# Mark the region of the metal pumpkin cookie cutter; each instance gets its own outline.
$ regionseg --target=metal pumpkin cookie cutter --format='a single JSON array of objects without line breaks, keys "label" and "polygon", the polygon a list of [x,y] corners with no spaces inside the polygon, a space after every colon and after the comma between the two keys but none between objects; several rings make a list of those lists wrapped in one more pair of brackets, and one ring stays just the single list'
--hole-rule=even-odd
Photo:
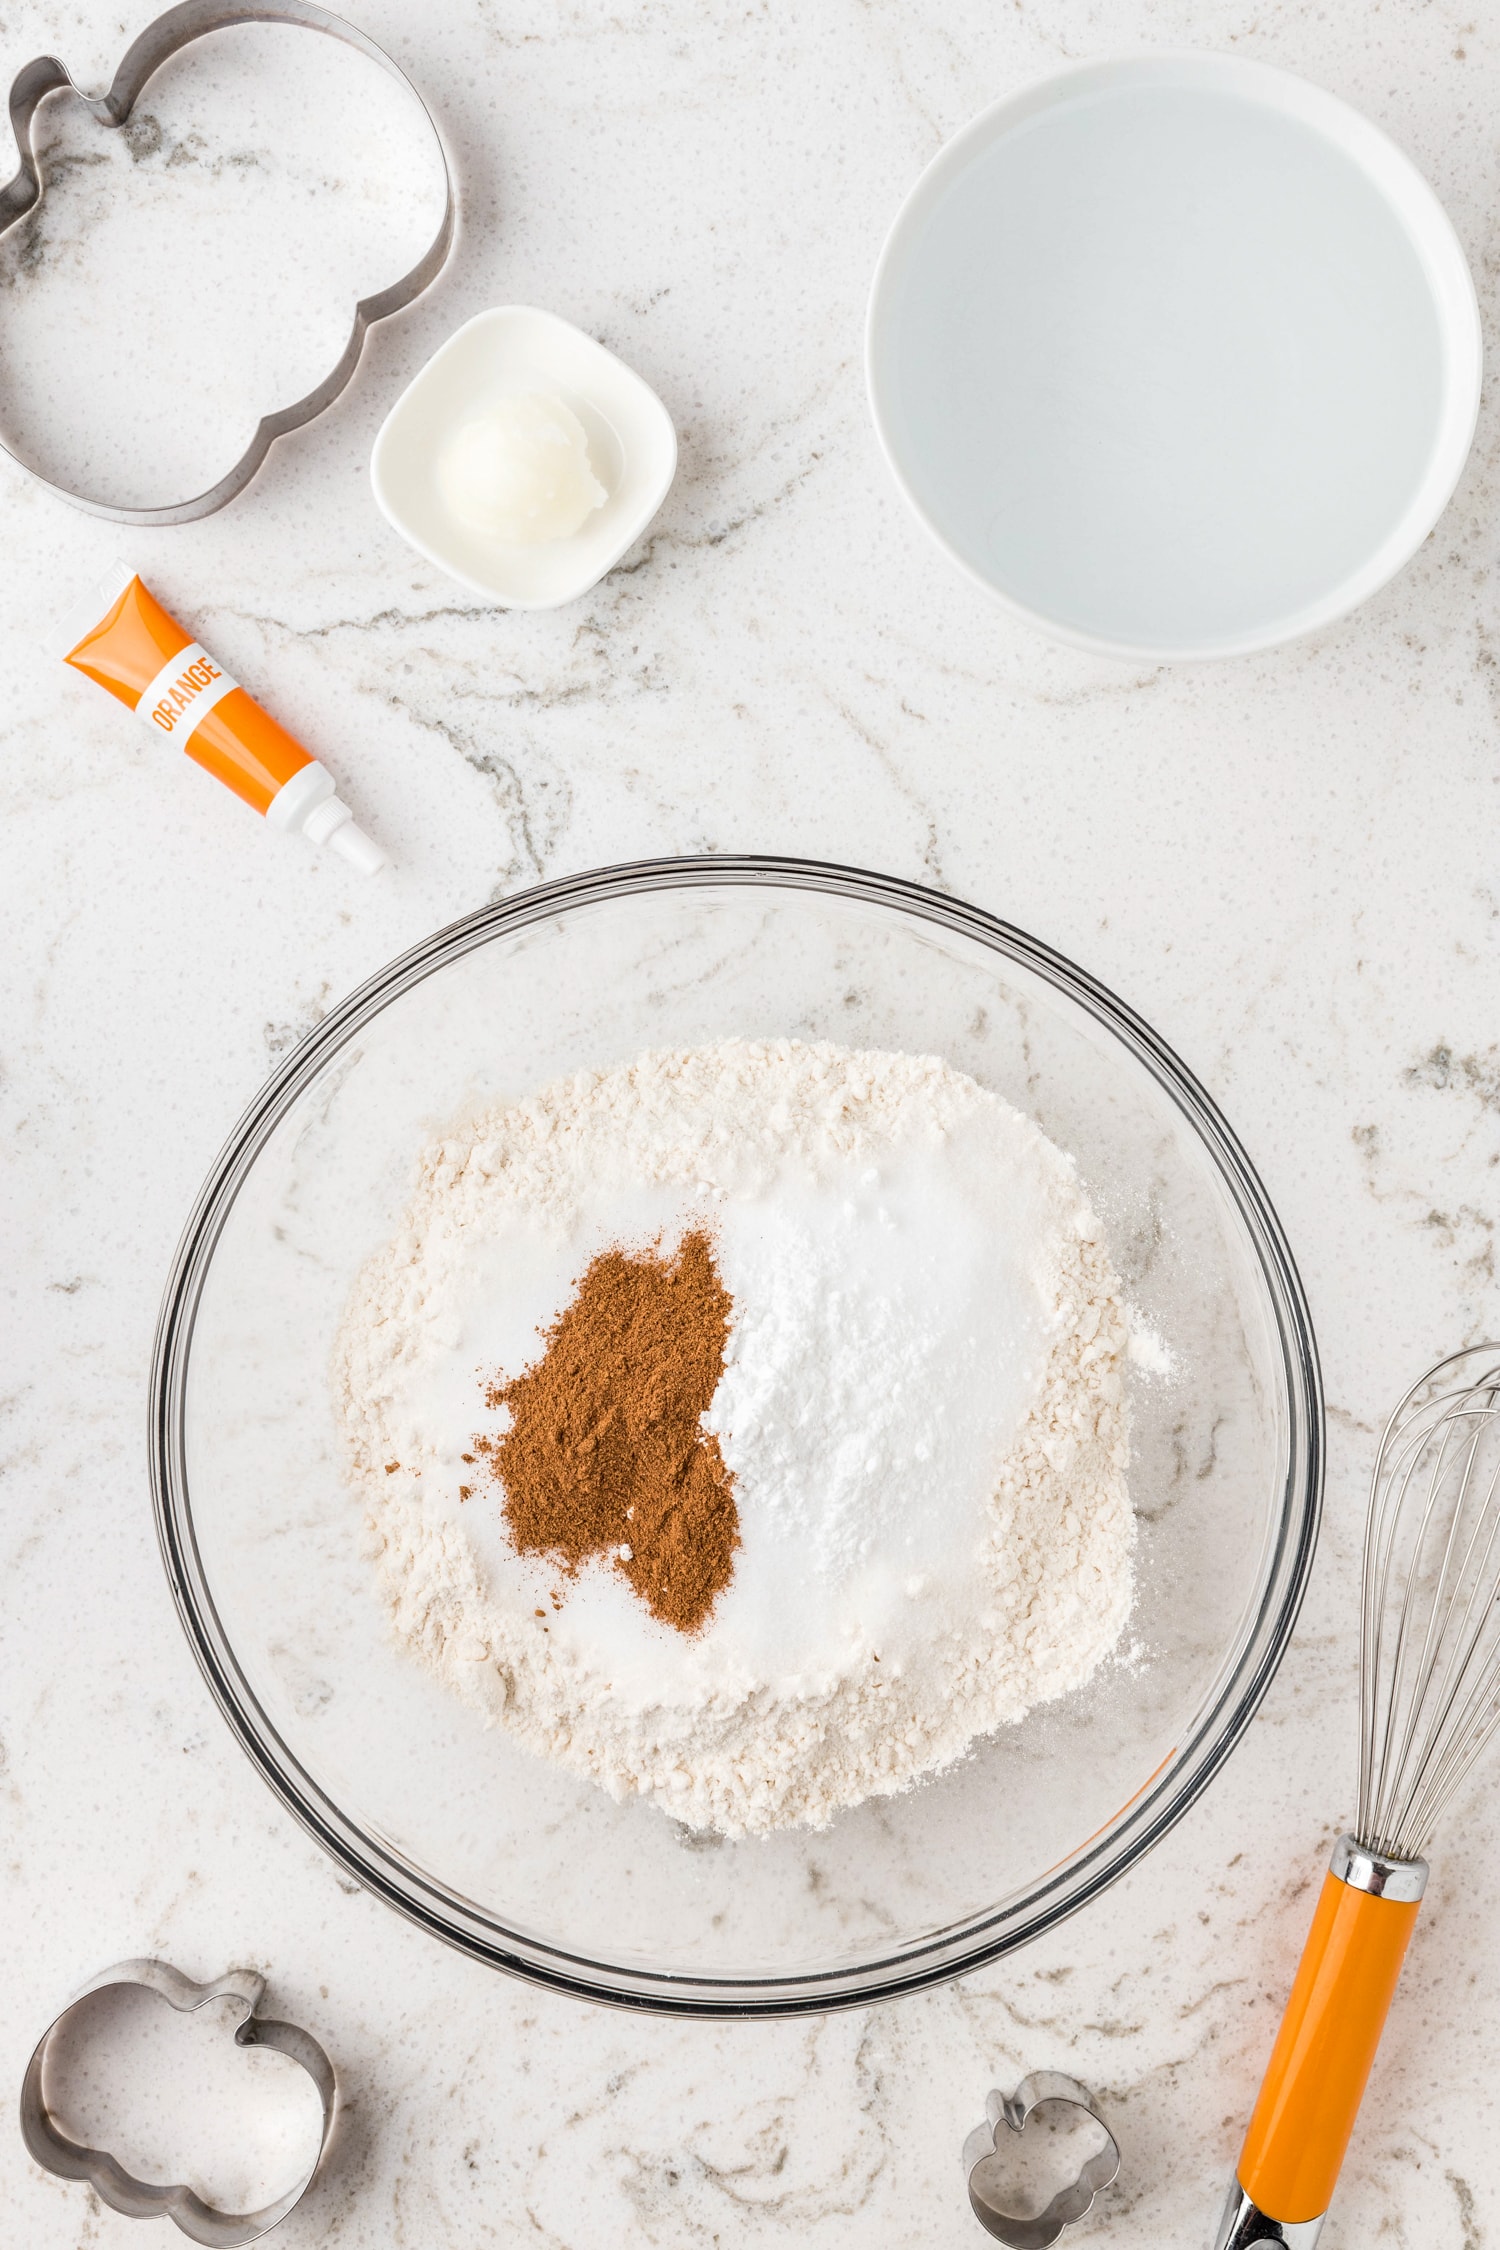
[{"label": "metal pumpkin cookie cutter", "polygon": [[[986,2099],[986,2122],[966,2138],[962,2151],[971,2209],[988,2234],[1013,2250],[1048,2250],[1066,2228],[1086,2215],[1098,2194],[1116,2179],[1121,2161],[1118,2145],[1087,2088],[1070,2077],[1054,2071],[1039,2071],[1024,2078],[1009,2098],[993,2090]],[[1088,2113],[1103,2131],[1105,2144],[1085,2161],[1074,2179],[1054,2195],[1043,2211],[1033,2216],[1018,2216],[1007,2207],[1008,2161],[1015,2153],[1002,2138],[1002,2130],[1020,2136],[1033,2114],[1051,2104]]]},{"label": "metal pumpkin cookie cutter", "polygon": [[106,93],[87,96],[56,57],[42,55],[23,67],[12,83],[8,107],[20,162],[16,175],[0,192],[0,237],[40,204],[44,188],[33,145],[34,118],[41,103],[53,93],[68,91],[104,126],[116,128],[126,123],[144,87],[159,68],[189,44],[216,30],[257,22],[307,28],[340,40],[393,76],[411,94],[433,135],[443,173],[445,203],[437,234],[421,258],[398,282],[357,302],[348,343],[332,371],[299,401],[261,418],[246,449],[222,478],[196,498],[161,506],[126,506],[106,503],[52,481],[7,444],[0,449],[49,491],[90,514],[132,526],[161,526],[198,520],[224,506],[251,482],[276,439],[312,421],[339,397],[354,375],[369,327],[410,305],[430,284],[446,261],[456,230],[456,202],[450,165],[435,118],[410,78],[364,31],[311,0],[185,0],[151,22],[129,47]]},{"label": "metal pumpkin cookie cutter", "polygon": [[[286,2218],[301,2200],[321,2169],[333,2135],[338,2107],[337,2076],[325,2051],[309,2034],[294,2025],[258,2016],[265,1981],[255,1972],[233,1969],[207,1984],[195,1984],[167,1962],[137,1958],[102,1971],[83,1987],[43,2035],[28,2064],[20,2099],[20,2123],[25,2146],[34,2161],[58,2178],[86,2181],[105,2204],[126,2216],[142,2217],[168,2216],[191,2241],[223,2250],[252,2243]],[[305,2176],[275,2201],[249,2213],[229,2213],[209,2204],[187,2186],[154,2184],[132,2176],[110,2153],[76,2143],[61,2130],[48,2105],[44,2082],[51,2043],[77,2007],[93,1994],[117,1985],[137,1986],[153,1992],[181,2012],[191,2012],[220,1997],[238,2000],[243,2014],[233,2034],[236,2045],[272,2048],[296,2061],[314,2082],[321,2104],[321,2130],[318,2151]]]}]

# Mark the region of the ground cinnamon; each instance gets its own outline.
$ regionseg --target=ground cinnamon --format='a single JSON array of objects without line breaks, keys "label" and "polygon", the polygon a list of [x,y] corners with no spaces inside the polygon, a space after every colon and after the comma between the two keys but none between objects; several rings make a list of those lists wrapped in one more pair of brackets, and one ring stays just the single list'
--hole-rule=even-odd
[{"label": "ground cinnamon", "polygon": [[732,1302],[720,1279],[707,1233],[686,1233],[673,1256],[612,1249],[592,1259],[571,1303],[545,1333],[543,1356],[522,1375],[490,1386],[485,1403],[510,1408],[513,1426],[500,1439],[474,1441],[501,1483],[510,1536],[521,1553],[549,1555],[571,1576],[589,1556],[608,1556],[657,1618],[688,1635],[701,1629],[731,1577],[740,1540],[733,1484],[716,1439],[699,1424],[722,1373]]}]

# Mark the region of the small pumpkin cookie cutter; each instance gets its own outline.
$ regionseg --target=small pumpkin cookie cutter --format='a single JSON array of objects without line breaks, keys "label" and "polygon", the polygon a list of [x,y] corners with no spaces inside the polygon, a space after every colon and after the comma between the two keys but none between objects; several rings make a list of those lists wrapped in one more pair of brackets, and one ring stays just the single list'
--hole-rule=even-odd
[{"label": "small pumpkin cookie cutter", "polygon": [[443,172],[445,203],[437,234],[419,260],[400,280],[357,303],[349,339],[334,369],[300,400],[262,418],[240,458],[215,484],[194,498],[161,506],[126,506],[104,502],[50,479],[7,444],[0,449],[48,490],[89,514],[132,526],[161,526],[198,520],[223,507],[252,481],[276,439],[312,421],[338,398],[355,374],[369,327],[410,305],[433,281],[447,259],[456,229],[456,198],[447,153],[434,116],[411,79],[364,31],[312,0],[183,0],[152,21],[129,47],[107,91],[94,97],[82,92],[59,59],[42,55],[24,66],[12,83],[8,105],[19,159],[19,171],[0,192],[0,237],[40,204],[44,190],[32,140],[36,110],[49,95],[67,90],[105,127],[119,127],[127,121],[140,94],[155,72],[186,46],[214,31],[248,23],[291,25],[321,32],[346,44],[390,74],[411,94],[433,135]]},{"label": "small pumpkin cookie cutter", "polygon": [[[26,2147],[33,2160],[58,2178],[86,2181],[107,2206],[130,2217],[169,2216],[185,2236],[214,2250],[232,2250],[255,2241],[290,2215],[321,2170],[333,2134],[338,2110],[337,2078],[328,2056],[311,2035],[296,2026],[258,2016],[265,1980],[250,1970],[231,1970],[209,1983],[195,1984],[167,1962],[137,1958],[104,1970],[84,1986],[43,2035],[28,2064],[20,2099],[20,2124]],[[158,1995],[179,2011],[191,2012],[221,1997],[238,2001],[243,2015],[233,2034],[236,2045],[269,2047],[287,2055],[307,2072],[319,2094],[322,2118],[319,2149],[306,2175],[277,2200],[251,2213],[229,2213],[207,2203],[185,2184],[160,2185],[135,2178],[108,2152],[84,2146],[63,2133],[47,2103],[45,2079],[51,2043],[79,2005],[95,1993],[117,1985],[142,1987]]]},{"label": "small pumpkin cookie cutter", "polygon": [[[1115,2180],[1121,2163],[1118,2145],[1089,2091],[1078,2081],[1055,2071],[1041,2071],[1025,2076],[1009,2098],[993,2089],[986,2099],[986,2121],[966,2138],[962,2152],[971,2209],[986,2231],[1010,2250],[1048,2250],[1067,2227],[1087,2215],[1097,2195]],[[1074,2180],[1055,2195],[1043,2211],[1033,2216],[1018,2216],[1006,2206],[1008,2160],[1014,2153],[1002,2139],[1002,2130],[1020,2136],[1033,2113],[1052,2103],[1087,2112],[1103,2131],[1106,2144],[1087,2159]]]}]

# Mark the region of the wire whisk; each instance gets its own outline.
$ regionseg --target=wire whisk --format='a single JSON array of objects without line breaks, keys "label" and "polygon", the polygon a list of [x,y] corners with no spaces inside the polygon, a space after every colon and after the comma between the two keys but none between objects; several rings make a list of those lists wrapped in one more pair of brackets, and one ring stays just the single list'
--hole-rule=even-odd
[{"label": "wire whisk", "polygon": [[1312,2250],[1332,2195],[1427,1880],[1425,1850],[1445,1808],[1500,1727],[1500,1345],[1485,1343],[1443,1360],[1407,1393],[1385,1427],[1374,1464],[1363,1554],[1361,1626],[1361,1734],[1357,1829],[1337,1844],[1248,2131],[1216,2242],[1216,2250],[1255,2250],[1258,2244]]}]

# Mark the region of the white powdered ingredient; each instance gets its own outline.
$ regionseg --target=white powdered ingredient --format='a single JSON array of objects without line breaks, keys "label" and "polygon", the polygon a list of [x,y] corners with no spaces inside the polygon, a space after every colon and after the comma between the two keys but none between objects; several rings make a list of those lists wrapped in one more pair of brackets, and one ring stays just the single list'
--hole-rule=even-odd
[{"label": "white powdered ingredient", "polygon": [[[733,1835],[812,1823],[951,1763],[978,1738],[1084,1683],[1116,1641],[1131,1604],[1134,1525],[1126,1485],[1125,1322],[1119,1286],[1071,1161],[1017,1111],[938,1059],[788,1042],[728,1041],[583,1074],[458,1127],[424,1151],[405,1227],[359,1276],[336,1349],[335,1388],[351,1474],[365,1502],[381,1591],[397,1632],[452,1686],[529,1749],[584,1773],[619,1798],[640,1793],[688,1824]],[[481,1404],[484,1381],[531,1364],[591,1257],[610,1244],[672,1243],[690,1224],[707,1227],[734,1310],[724,1372],[706,1418],[734,1475],[742,1542],[733,1578],[701,1633],[685,1637],[653,1619],[606,1559],[561,1590],[557,1571],[510,1548],[498,1492],[464,1461],[474,1437],[506,1426]]]}]

